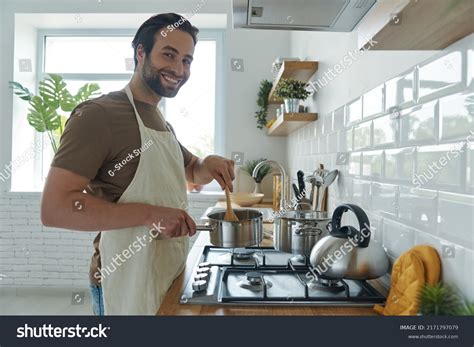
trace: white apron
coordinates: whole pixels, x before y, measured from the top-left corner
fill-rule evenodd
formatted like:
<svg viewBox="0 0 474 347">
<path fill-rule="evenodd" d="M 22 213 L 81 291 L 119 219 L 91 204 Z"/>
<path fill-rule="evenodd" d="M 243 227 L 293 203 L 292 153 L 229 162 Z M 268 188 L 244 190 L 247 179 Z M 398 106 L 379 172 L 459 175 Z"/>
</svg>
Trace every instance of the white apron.
<svg viewBox="0 0 474 347">
<path fill-rule="evenodd" d="M 105 315 L 155 315 L 166 293 L 173 281 L 183 271 L 188 250 L 188 237 L 166 238 L 162 235 L 152 239 L 146 226 L 130 228 L 102 232 L 99 246 L 103 278 L 101 282 L 104 295 Z M 129 85 L 124 89 L 134 109 L 140 132 L 142 149 L 137 170 L 132 181 L 120 198 L 118 203 L 145 203 L 153 205 L 183 209 L 187 209 L 187 199 L 183 158 L 178 142 L 170 131 L 158 131 L 145 127 L 137 111 Z M 155 221 L 158 226 L 159 220 Z M 118 258 L 117 253 L 123 261 Z"/>
</svg>

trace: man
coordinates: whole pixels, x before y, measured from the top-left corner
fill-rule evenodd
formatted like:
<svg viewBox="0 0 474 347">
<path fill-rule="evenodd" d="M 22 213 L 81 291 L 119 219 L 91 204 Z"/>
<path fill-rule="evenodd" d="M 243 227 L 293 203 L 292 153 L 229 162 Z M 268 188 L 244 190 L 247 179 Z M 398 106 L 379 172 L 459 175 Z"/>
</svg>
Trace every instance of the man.
<svg viewBox="0 0 474 347">
<path fill-rule="evenodd" d="M 196 224 L 184 210 L 187 206 L 186 181 L 205 185 L 215 178 L 223 190 L 227 185 L 231 191 L 234 177 L 234 162 L 214 155 L 201 159 L 192 154 L 178 142 L 157 108 L 162 97 L 174 97 L 189 78 L 198 29 L 176 14 L 170 13 L 153 16 L 141 25 L 133 40 L 135 70 L 131 80 L 124 90 L 111 93 L 81 104 L 73 112 L 67 123 L 45 185 L 41 208 L 41 216 L 43 225 L 82 231 L 101 231 L 94 241 L 95 252 L 91 264 L 90 278 L 95 314 L 117 314 L 155 314 L 164 295 L 173 281 L 183 269 L 188 248 L 188 237 L 196 233 Z"/>
</svg>

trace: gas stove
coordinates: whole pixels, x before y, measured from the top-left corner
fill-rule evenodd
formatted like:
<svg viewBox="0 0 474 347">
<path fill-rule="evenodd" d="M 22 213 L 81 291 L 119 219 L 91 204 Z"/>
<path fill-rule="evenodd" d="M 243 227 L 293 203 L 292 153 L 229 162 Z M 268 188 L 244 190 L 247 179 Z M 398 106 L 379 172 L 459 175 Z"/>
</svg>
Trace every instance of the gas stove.
<svg viewBox="0 0 474 347">
<path fill-rule="evenodd" d="M 366 281 L 356 280 L 329 280 L 318 277 L 306 257 L 296 257 L 292 254 L 284 253 L 268 247 L 221 248 L 206 245 L 196 263 L 191 276 L 182 294 L 180 302 L 184 304 L 214 305 L 218 304 L 251 305 L 303 305 L 371 306 L 377 303 L 381 304 L 385 302 L 385 297 Z"/>
</svg>

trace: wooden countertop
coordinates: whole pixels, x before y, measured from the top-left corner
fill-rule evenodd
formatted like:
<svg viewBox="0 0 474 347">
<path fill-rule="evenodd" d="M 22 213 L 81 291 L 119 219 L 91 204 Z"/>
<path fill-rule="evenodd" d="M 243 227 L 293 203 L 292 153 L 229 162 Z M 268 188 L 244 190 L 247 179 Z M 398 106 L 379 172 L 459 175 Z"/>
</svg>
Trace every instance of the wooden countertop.
<svg viewBox="0 0 474 347">
<path fill-rule="evenodd" d="M 240 315 L 244 316 L 249 315 L 347 315 L 377 315 L 370 307 L 349 307 L 327 306 L 307 306 L 303 307 L 287 306 L 251 306 L 227 305 L 202 305 L 180 304 L 180 300 L 181 294 L 188 280 L 192 274 L 193 268 L 198 258 L 202 253 L 204 247 L 210 244 L 209 239 L 209 235 L 207 231 L 202 231 L 197 239 L 188 256 L 185 269 L 181 275 L 174 281 L 163 301 L 157 315 Z M 265 239 L 262 245 L 267 246 L 271 246 L 271 240 Z M 267 223 L 266 227 L 270 226 Z"/>
</svg>

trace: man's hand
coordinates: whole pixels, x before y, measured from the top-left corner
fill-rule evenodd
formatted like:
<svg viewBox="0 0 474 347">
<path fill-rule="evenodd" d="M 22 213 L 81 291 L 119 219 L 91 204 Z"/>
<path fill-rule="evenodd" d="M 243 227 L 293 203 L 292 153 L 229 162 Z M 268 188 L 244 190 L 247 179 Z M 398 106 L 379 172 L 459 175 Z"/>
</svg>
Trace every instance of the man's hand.
<svg viewBox="0 0 474 347">
<path fill-rule="evenodd" d="M 235 178 L 234 169 L 234 161 L 215 155 L 209 155 L 203 159 L 202 164 L 204 169 L 208 171 L 209 175 L 217 181 L 223 190 L 227 186 L 232 193 L 233 189 L 233 185 L 232 182 Z"/>
<path fill-rule="evenodd" d="M 187 235 L 192 236 L 196 233 L 196 225 L 192 218 L 183 210 L 174 208 L 155 206 L 149 205 L 149 210 L 148 212 L 149 216 L 146 224 L 151 232 L 151 236 L 155 237 L 160 234 L 161 234 L 167 237 L 178 237 Z"/>
</svg>

